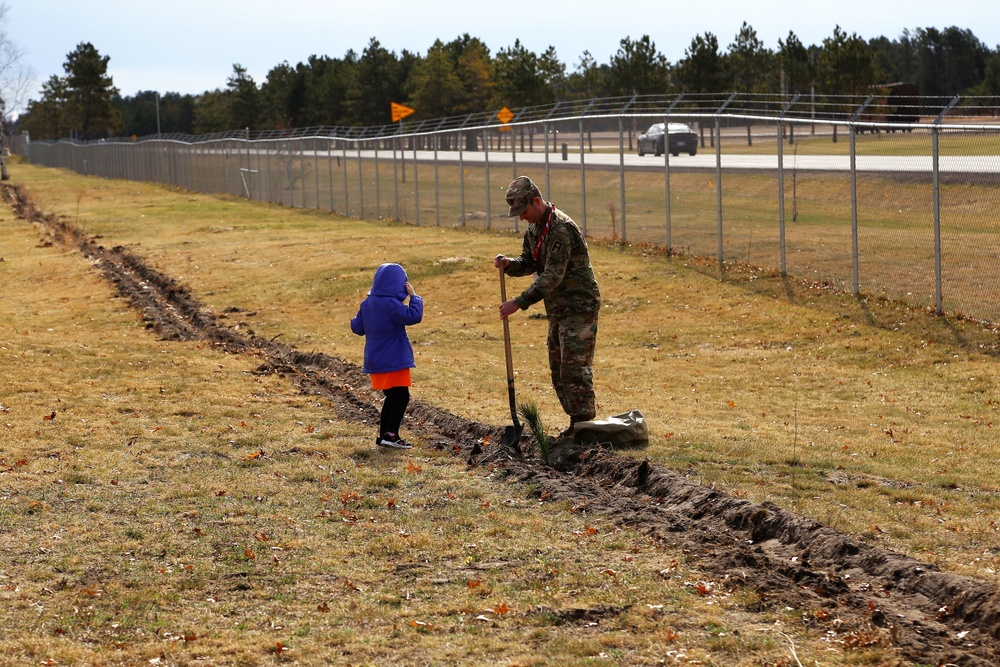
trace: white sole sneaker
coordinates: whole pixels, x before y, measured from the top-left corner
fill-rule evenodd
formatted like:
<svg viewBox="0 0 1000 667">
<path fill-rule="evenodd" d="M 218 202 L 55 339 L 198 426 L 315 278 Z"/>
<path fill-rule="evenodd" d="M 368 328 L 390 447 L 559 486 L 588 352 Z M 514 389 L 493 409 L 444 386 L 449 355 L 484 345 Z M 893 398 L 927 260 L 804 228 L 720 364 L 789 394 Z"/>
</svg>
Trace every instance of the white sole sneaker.
<svg viewBox="0 0 1000 667">
<path fill-rule="evenodd" d="M 394 449 L 412 449 L 412 445 L 402 439 L 394 441 L 380 437 L 376 439 L 376 445 L 382 447 Z"/>
</svg>

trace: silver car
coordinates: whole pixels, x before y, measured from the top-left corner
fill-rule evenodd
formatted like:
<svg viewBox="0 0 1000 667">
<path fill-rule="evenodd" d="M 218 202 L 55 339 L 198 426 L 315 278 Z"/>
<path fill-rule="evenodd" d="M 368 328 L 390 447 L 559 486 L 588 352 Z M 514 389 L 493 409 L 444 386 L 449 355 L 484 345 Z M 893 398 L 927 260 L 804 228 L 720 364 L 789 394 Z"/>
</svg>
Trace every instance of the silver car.
<svg viewBox="0 0 1000 667">
<path fill-rule="evenodd" d="M 692 156 L 696 155 L 698 146 L 698 136 L 688 125 L 681 123 L 670 123 L 668 132 L 670 153 L 677 157 L 681 152 L 685 152 Z M 642 156 L 648 153 L 652 153 L 656 156 L 662 155 L 664 151 L 664 122 L 652 124 L 649 129 L 638 137 L 637 146 L 638 155 Z"/>
</svg>

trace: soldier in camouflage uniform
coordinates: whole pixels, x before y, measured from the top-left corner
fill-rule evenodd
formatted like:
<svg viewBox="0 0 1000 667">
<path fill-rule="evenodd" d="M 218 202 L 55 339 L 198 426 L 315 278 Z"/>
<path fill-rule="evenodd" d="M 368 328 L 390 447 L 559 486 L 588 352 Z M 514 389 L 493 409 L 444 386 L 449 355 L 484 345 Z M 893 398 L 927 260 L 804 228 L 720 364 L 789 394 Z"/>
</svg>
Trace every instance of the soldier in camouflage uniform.
<svg viewBox="0 0 1000 667">
<path fill-rule="evenodd" d="M 596 414 L 592 364 L 594 356 L 601 300 L 586 241 L 580 229 L 574 221 L 551 203 L 543 200 L 536 185 L 527 176 L 520 176 L 511 183 L 506 194 L 510 216 L 518 216 L 530 224 L 524 235 L 521 254 L 515 258 L 497 254 L 494 262 L 496 267 L 504 267 L 505 275 L 518 276 L 535 275 L 535 280 L 518 296 L 499 305 L 500 317 L 504 318 L 543 300 L 549 323 L 547 342 L 552 382 L 563 409 L 570 416 L 570 426 L 562 435 L 571 435 L 575 422 L 593 420 Z"/>
</svg>

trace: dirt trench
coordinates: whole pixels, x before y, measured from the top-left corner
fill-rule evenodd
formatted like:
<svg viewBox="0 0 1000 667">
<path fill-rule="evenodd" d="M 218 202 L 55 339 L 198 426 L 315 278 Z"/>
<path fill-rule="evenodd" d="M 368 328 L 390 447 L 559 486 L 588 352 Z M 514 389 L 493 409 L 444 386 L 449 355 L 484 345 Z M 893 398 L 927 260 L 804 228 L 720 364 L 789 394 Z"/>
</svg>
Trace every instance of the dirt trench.
<svg viewBox="0 0 1000 667">
<path fill-rule="evenodd" d="M 674 471 L 599 448 L 586 448 L 567 441 L 554 444 L 550 466 L 532 455 L 532 441 L 524 441 L 527 456 L 500 446 L 503 427 L 468 420 L 416 399 L 409 408 L 409 428 L 430 445 L 446 449 L 472 467 L 491 463 L 508 471 L 506 478 L 526 482 L 541 499 L 566 501 L 650 535 L 669 549 L 686 552 L 705 575 L 705 586 L 745 587 L 759 594 L 758 611 L 790 607 L 806 610 L 804 622 L 825 628 L 844 648 L 896 645 L 906 659 L 923 664 L 980 667 L 1000 665 L 1000 589 L 988 583 L 940 571 L 936 566 L 867 544 L 771 504 L 756 504 L 699 484 Z M 301 352 L 291 347 L 226 325 L 174 279 L 147 266 L 142 258 L 122 247 L 105 248 L 62 219 L 39 211 L 17 186 L 3 184 L 0 194 L 18 217 L 36 225 L 46 241 L 78 249 L 142 316 L 150 329 L 164 339 L 205 340 L 227 354 L 250 354 L 260 359 L 259 372 L 285 375 L 303 392 L 330 399 L 340 418 L 377 420 L 379 408 L 366 376 L 357 365 L 323 354 Z M 485 436 L 495 445 L 480 447 Z"/>
</svg>

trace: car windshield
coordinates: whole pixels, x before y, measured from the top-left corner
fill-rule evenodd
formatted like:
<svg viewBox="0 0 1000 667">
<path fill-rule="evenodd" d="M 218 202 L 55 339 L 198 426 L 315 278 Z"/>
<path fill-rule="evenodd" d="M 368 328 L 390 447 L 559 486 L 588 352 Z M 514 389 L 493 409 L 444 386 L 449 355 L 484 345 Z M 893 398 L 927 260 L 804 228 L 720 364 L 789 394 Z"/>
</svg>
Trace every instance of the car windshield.
<svg viewBox="0 0 1000 667">
<path fill-rule="evenodd" d="M 657 123 L 650 126 L 646 133 L 648 135 L 659 134 L 663 132 L 664 127 L 664 123 Z"/>
<path fill-rule="evenodd" d="M 680 123 L 669 123 L 669 133 L 691 133 L 692 131 L 688 125 Z M 662 132 L 662 124 L 659 124 L 659 126 Z"/>
</svg>

